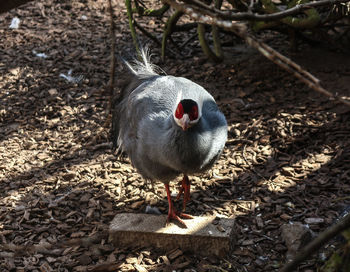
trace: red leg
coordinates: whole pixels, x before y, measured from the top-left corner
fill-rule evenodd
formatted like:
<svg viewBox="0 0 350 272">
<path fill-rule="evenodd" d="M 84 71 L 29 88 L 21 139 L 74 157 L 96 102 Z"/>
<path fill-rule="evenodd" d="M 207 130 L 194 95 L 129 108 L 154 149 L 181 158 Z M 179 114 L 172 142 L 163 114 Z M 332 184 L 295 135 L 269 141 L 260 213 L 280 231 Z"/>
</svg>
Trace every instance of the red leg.
<svg viewBox="0 0 350 272">
<path fill-rule="evenodd" d="M 182 225 L 186 227 L 186 225 L 180 217 L 188 219 L 194 218 L 192 216 L 179 212 L 177 212 L 173 205 L 171 198 L 171 194 L 170 192 L 169 185 L 167 184 L 165 184 L 166 192 L 167 192 L 167 196 L 169 207 L 167 221 L 167 223 L 169 223 L 171 219 L 174 219 L 181 223 Z"/>
<path fill-rule="evenodd" d="M 184 175 L 184 177 L 182 181 L 182 186 L 184 189 L 184 194 L 183 207 L 183 211 L 185 211 L 186 207 L 186 203 L 190 201 L 190 182 L 188 176 Z"/>
<path fill-rule="evenodd" d="M 178 183 L 182 186 L 179 188 L 178 196 L 177 194 L 176 201 L 178 201 L 179 200 L 183 192 L 184 192 L 183 181 L 182 181 Z"/>
<path fill-rule="evenodd" d="M 180 200 L 178 199 L 180 198 L 182 193 L 184 193 L 183 206 L 183 211 L 185 211 L 187 202 L 190 201 L 190 183 L 189 179 L 187 175 L 184 175 L 184 176 L 181 182 L 181 186 L 179 190 L 179 192 L 177 196 L 176 200 Z"/>
</svg>

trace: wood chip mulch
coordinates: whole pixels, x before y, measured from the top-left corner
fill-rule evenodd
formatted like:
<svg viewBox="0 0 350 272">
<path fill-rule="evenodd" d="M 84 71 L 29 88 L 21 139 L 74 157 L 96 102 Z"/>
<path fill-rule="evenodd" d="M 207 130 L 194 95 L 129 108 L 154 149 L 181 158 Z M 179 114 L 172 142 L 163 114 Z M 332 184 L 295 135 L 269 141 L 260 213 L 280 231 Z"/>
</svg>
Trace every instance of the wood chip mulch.
<svg viewBox="0 0 350 272">
<path fill-rule="evenodd" d="M 196 271 L 277 271 L 284 263 L 287 249 L 281 237 L 280 226 L 291 221 L 307 223 L 316 234 L 331 225 L 344 209 L 350 205 L 350 120 L 349 109 L 314 93 L 297 80 L 242 44 L 227 48 L 228 60 L 215 66 L 205 60 L 195 39 L 187 45 L 196 55 L 188 59 L 167 59 L 161 66 L 169 74 L 187 77 L 203 85 L 215 96 L 229 123 L 229 138 L 222 156 L 213 169 L 201 176 L 191 177 L 193 189 L 187 212 L 194 215 L 213 214 L 236 218 L 236 245 L 231 255 L 224 258 L 212 257 L 201 258 L 199 252 L 183 252 L 178 248 L 166 253 L 154 248 L 119 248 L 108 242 L 108 226 L 116 213 L 129 212 L 145 212 L 147 205 L 156 206 L 164 214 L 167 210 L 166 194 L 162 184 L 149 184 L 140 177 L 125 158 L 118 159 L 111 153 L 108 132 L 101 129 L 106 117 L 110 48 L 107 1 L 62 1 L 51 0 L 33 2 L 0 16 L 0 271 L 7 271 Z M 317 75 L 330 90 L 349 97 L 350 76 L 349 56 L 321 49 L 313 50 L 305 46 L 293 58 Z M 115 9 L 117 51 L 127 57 L 133 50 L 123 1 L 112 1 Z M 284 38 L 269 32 L 265 37 L 272 46 L 288 52 Z M 323 260 L 322 251 L 302 265 L 301 271 L 313 271 Z M 13 17 L 19 17 L 19 29 L 9 29 Z M 117 80 L 122 77 L 121 63 L 117 62 Z M 145 27 L 159 28 L 160 22 L 149 25 L 141 20 Z M 175 192 L 176 180 L 171 186 Z M 159 56 L 158 48 L 153 52 Z"/>
</svg>

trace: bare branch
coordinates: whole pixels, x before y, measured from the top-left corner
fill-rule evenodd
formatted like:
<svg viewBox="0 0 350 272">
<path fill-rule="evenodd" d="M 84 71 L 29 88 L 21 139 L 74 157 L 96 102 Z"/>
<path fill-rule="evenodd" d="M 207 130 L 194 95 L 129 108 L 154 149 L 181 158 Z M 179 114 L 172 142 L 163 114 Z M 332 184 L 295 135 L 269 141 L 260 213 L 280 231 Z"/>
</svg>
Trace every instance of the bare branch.
<svg viewBox="0 0 350 272">
<path fill-rule="evenodd" d="M 350 107 L 350 101 L 341 98 L 333 94 L 322 87 L 319 80 L 314 76 L 302 68 L 294 62 L 281 54 L 266 44 L 256 39 L 248 34 L 246 24 L 242 23 L 236 23 L 227 20 L 223 20 L 219 18 L 201 14 L 201 12 L 192 8 L 186 4 L 180 3 L 176 0 L 163 0 L 174 8 L 183 12 L 199 23 L 205 23 L 218 26 L 222 28 L 233 32 L 240 37 L 245 40 L 247 44 L 256 49 L 266 57 L 305 83 L 309 87 L 318 92 L 342 103 Z M 190 0 L 195 1 L 197 0 Z"/>
<path fill-rule="evenodd" d="M 184 13 L 180 10 L 177 10 L 168 20 L 166 24 L 164 32 L 163 31 L 162 44 L 161 54 L 163 61 L 165 57 L 166 46 L 167 40 L 173 32 L 174 27 L 183 14 Z"/>
<path fill-rule="evenodd" d="M 208 15 L 208 14 L 204 15 L 199 11 L 194 9 L 190 6 L 182 3 L 180 3 L 176 0 L 162 0 L 162 1 L 167 3 L 177 10 L 179 10 L 188 15 L 193 19 L 198 22 L 206 24 L 215 25 L 216 25 L 226 30 L 231 31 L 237 34 L 238 33 L 243 33 L 238 36 L 244 35 L 242 34 L 246 32 L 247 26 L 243 23 L 232 22 L 230 21 L 221 19 L 216 17 L 215 14 Z"/>
<path fill-rule="evenodd" d="M 297 5 L 292 8 L 282 11 L 271 14 L 259 14 L 248 12 L 234 12 L 226 10 L 226 11 L 221 10 L 214 7 L 209 6 L 202 2 L 197 0 L 184 0 L 184 2 L 193 4 L 193 7 L 191 4 L 191 8 L 195 9 L 196 7 L 199 8 L 202 13 L 210 16 L 215 16 L 221 19 L 228 20 L 254 20 L 271 21 L 280 19 L 288 16 L 295 15 L 306 9 L 308 9 L 316 7 L 329 5 L 333 5 L 337 3 L 345 3 L 350 1 L 350 0 L 326 0 L 316 1 L 308 3 Z"/>
<path fill-rule="evenodd" d="M 156 38 L 158 37 L 156 37 L 150 33 L 143 27 L 135 21 L 134 22 L 135 27 L 139 29 L 143 34 L 152 40 L 159 45 L 161 45 L 161 42 Z"/>
<path fill-rule="evenodd" d="M 135 9 L 133 9 L 133 12 L 137 12 L 140 16 L 147 16 L 158 17 L 162 17 L 165 12 L 169 9 L 169 5 L 165 4 L 160 8 L 155 10 L 153 9 L 147 9 L 143 7 L 141 7 L 137 5 Z M 139 1 L 135 1 L 135 4 L 139 3 L 137 2 Z"/>
<path fill-rule="evenodd" d="M 335 95 L 323 88 L 320 84 L 320 80 L 308 72 L 291 60 L 277 52 L 277 51 L 270 47 L 266 44 L 256 40 L 252 37 L 247 35 L 244 38 L 247 43 L 251 46 L 255 48 L 266 57 L 285 70 L 289 72 L 306 84 L 310 88 L 322 94 L 327 96 L 332 99 L 336 100 L 350 107 L 350 101 L 343 99 L 339 96 Z"/>
<path fill-rule="evenodd" d="M 200 44 L 203 51 L 207 57 L 215 62 L 219 62 L 221 61 L 220 57 L 216 55 L 217 54 L 213 52 L 209 46 L 205 38 L 205 26 L 201 23 L 199 23 L 197 28 L 198 38 Z"/>
<path fill-rule="evenodd" d="M 213 25 L 212 28 L 212 35 L 214 48 L 216 56 L 221 59 L 223 58 L 223 53 L 221 45 L 220 37 L 219 33 L 220 34 L 219 28 L 215 25 Z M 220 9 L 222 5 L 223 0 L 215 0 L 215 8 Z"/>
</svg>

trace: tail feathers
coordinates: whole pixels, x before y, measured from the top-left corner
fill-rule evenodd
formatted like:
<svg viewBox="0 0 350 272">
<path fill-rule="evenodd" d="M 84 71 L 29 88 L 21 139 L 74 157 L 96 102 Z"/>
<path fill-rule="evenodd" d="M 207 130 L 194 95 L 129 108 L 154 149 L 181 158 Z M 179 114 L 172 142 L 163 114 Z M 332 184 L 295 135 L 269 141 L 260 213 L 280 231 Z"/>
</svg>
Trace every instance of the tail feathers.
<svg viewBox="0 0 350 272">
<path fill-rule="evenodd" d="M 131 73 L 138 77 L 139 78 L 144 78 L 152 76 L 158 75 L 158 72 L 164 72 L 161 68 L 151 63 L 150 60 L 151 56 L 150 51 L 147 47 L 140 49 L 140 58 L 142 58 L 142 61 L 135 59 L 131 62 L 130 63 L 124 60 L 125 65 L 127 66 Z"/>
<path fill-rule="evenodd" d="M 150 62 L 151 55 L 147 47 L 145 47 L 140 50 L 140 57 L 141 61 L 137 59 L 132 60 L 134 61 L 129 62 L 123 59 L 122 60 L 130 71 L 132 75 L 128 75 L 125 81 L 125 85 L 122 89 L 118 97 L 113 99 L 112 106 L 113 109 L 112 114 L 112 125 L 110 133 L 113 144 L 112 150 L 118 154 L 123 145 L 120 135 L 122 133 L 123 125 L 121 121 L 125 114 L 125 109 L 127 106 L 127 97 L 141 84 L 146 81 L 150 78 L 158 75 L 158 73 L 166 74 L 162 69 L 155 65 Z"/>
</svg>

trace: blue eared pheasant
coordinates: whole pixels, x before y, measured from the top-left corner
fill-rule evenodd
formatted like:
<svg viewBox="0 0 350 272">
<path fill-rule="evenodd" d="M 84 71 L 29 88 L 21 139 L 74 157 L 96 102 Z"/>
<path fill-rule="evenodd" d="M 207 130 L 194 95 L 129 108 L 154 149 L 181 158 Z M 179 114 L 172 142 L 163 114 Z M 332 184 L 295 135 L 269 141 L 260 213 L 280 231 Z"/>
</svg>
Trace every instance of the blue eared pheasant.
<svg viewBox="0 0 350 272">
<path fill-rule="evenodd" d="M 166 76 L 160 75 L 155 71 L 160 69 L 150 63 L 148 54 L 144 49 L 141 53 L 143 61 L 125 62 L 131 73 L 127 87 L 123 90 L 121 99 L 113 106 L 112 133 L 113 146 L 126 153 L 129 157 L 132 164 L 144 178 L 154 181 L 162 181 L 165 185 L 169 206 L 167 222 L 174 219 L 185 225 L 181 218 L 191 218 L 191 216 L 178 211 L 174 208 L 168 183 L 179 175 L 184 174 L 177 199 L 183 192 L 183 212 L 187 203 L 190 199 L 190 182 L 187 175 L 203 172 L 210 168 L 222 152 L 227 138 L 227 125 L 225 117 L 219 109 L 213 97 L 201 86 L 183 77 Z"/>
</svg>

